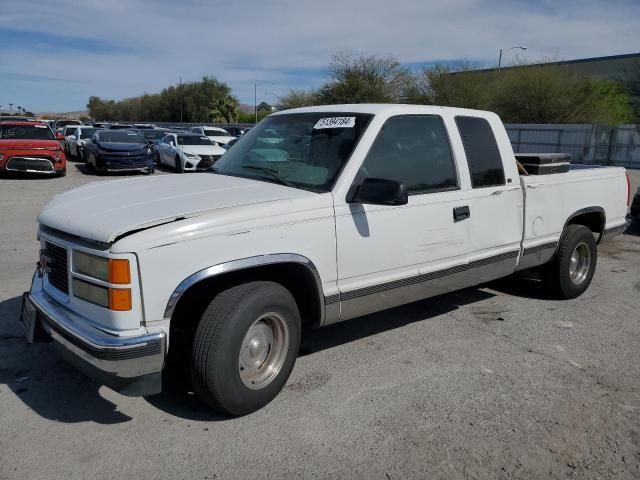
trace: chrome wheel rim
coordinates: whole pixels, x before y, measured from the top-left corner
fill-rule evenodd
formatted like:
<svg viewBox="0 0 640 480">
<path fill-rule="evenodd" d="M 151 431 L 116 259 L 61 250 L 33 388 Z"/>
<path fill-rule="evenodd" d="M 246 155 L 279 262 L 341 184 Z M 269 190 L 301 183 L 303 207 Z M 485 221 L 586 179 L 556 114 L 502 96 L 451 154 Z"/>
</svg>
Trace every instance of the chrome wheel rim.
<svg viewBox="0 0 640 480">
<path fill-rule="evenodd" d="M 248 330 L 242 342 L 239 357 L 239 374 L 244 385 L 251 389 L 257 390 L 265 387 L 272 382 L 282 369 L 287 355 L 289 344 L 289 332 L 287 324 L 283 316 L 279 313 L 271 312 L 263 315 L 254 322 Z"/>
<path fill-rule="evenodd" d="M 587 278 L 591 263 L 591 252 L 589 246 L 583 242 L 576 246 L 571 256 L 569 271 L 571 281 L 576 285 L 581 284 Z"/>
</svg>

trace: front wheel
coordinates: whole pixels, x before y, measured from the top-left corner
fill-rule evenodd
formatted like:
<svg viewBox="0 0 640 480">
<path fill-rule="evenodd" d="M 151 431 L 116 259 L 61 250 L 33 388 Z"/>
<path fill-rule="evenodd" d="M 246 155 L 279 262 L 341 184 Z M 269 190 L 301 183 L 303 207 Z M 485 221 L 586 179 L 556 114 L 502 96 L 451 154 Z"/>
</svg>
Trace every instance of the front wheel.
<svg viewBox="0 0 640 480">
<path fill-rule="evenodd" d="M 284 386 L 294 366 L 300 344 L 301 328 L 300 317 L 296 302 L 290 292 L 278 283 L 263 281 L 258 281 L 236 286 L 220 293 L 211 302 L 202 316 L 194 337 L 192 360 L 192 377 L 195 390 L 203 401 L 219 412 L 235 416 L 248 414 L 259 409 L 274 399 Z"/>
<path fill-rule="evenodd" d="M 586 291 L 592 280 L 595 271 L 597 260 L 597 246 L 592 231 L 583 225 L 569 225 L 562 234 L 556 255 L 550 263 L 543 267 L 543 283 L 549 294 L 556 298 L 567 299 L 576 298 Z"/>
<path fill-rule="evenodd" d="M 183 173 L 184 171 L 183 166 L 181 160 L 179 156 L 176 156 L 175 159 L 175 169 L 177 173 Z"/>
</svg>

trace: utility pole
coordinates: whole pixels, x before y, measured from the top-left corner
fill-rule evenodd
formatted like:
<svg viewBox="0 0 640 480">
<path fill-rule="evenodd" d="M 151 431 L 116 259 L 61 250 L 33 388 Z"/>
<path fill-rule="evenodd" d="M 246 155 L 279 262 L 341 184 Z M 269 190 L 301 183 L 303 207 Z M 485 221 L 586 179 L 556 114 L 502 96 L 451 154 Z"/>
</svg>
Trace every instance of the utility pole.
<svg viewBox="0 0 640 480">
<path fill-rule="evenodd" d="M 180 105 L 180 123 L 184 122 L 183 121 L 183 105 L 182 86 L 182 80 L 180 75 L 179 83 L 179 87 Z"/>
</svg>

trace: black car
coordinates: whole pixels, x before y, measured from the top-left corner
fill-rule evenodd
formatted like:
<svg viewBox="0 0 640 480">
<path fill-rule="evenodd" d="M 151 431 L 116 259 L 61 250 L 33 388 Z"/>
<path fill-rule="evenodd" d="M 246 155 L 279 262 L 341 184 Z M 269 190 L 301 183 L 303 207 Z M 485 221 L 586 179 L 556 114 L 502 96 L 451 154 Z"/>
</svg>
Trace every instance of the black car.
<svg viewBox="0 0 640 480">
<path fill-rule="evenodd" d="M 250 130 L 251 127 L 230 126 L 229 127 L 225 127 L 225 131 L 226 129 L 232 136 L 239 137 L 243 135 Z"/>
<path fill-rule="evenodd" d="M 137 171 L 149 173 L 154 173 L 154 154 L 149 142 L 136 131 L 126 130 L 99 130 L 93 136 L 90 142 L 85 145 L 87 164 L 91 166 L 100 174 L 108 172 L 128 172 Z"/>
</svg>

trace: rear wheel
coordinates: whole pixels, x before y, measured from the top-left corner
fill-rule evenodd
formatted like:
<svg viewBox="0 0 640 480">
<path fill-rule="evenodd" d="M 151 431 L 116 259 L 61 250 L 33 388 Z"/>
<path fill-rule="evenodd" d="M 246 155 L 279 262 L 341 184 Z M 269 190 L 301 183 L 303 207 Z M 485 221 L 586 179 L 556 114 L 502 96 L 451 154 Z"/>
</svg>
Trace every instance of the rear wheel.
<svg viewBox="0 0 640 480">
<path fill-rule="evenodd" d="M 192 360 L 192 377 L 195 390 L 203 401 L 216 410 L 229 415 L 244 415 L 259 409 L 274 399 L 284 386 L 294 366 L 299 347 L 301 331 L 299 311 L 291 292 L 275 282 L 259 281 L 233 287 L 217 295 L 209 305 L 202 316 L 194 337 Z"/>
<path fill-rule="evenodd" d="M 592 280 L 595 271 L 597 260 L 597 246 L 592 231 L 586 227 L 581 225 L 569 225 L 564 231 L 560 240 L 557 253 L 553 260 L 543 268 L 543 279 L 546 290 L 555 298 L 567 299 L 576 298 L 586 291 Z"/>
</svg>

